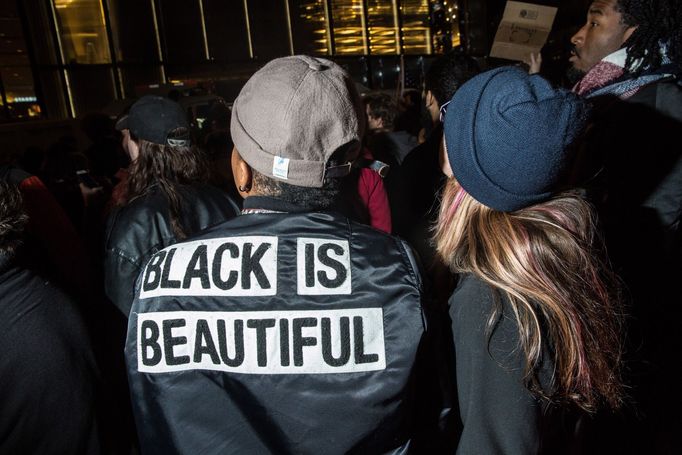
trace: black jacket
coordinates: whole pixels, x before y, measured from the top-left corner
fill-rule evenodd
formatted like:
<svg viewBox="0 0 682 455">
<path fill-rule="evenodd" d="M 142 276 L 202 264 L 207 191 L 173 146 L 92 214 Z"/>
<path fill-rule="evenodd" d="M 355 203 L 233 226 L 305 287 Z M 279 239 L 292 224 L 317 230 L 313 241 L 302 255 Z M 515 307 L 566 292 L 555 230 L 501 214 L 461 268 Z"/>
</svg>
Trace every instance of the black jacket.
<svg viewBox="0 0 682 455">
<path fill-rule="evenodd" d="M 604 188 L 609 209 L 636 216 L 649 216 L 669 235 L 676 232 L 679 236 L 682 214 L 682 153 L 679 145 L 682 140 L 682 83 L 675 80 L 663 80 L 644 86 L 636 94 L 624 101 L 611 96 L 601 96 L 590 99 L 595 105 L 593 123 L 586 138 L 589 155 L 602 160 L 598 164 L 604 167 L 599 182 Z"/>
<path fill-rule="evenodd" d="M 108 220 L 105 241 L 105 257 L 104 261 L 105 281 L 105 291 L 109 299 L 127 316 L 130 310 L 134 293 L 134 286 L 139 273 L 151 256 L 159 250 L 178 241 L 170 225 L 168 200 L 156 185 L 147 193 L 115 211 Z M 181 221 L 186 233 L 191 235 L 235 216 L 239 213 L 238 207 L 225 193 L 209 185 L 197 185 L 195 186 L 181 186 L 179 190 L 182 200 L 182 208 Z"/>
<path fill-rule="evenodd" d="M 595 121 L 587 137 L 587 156 L 601 158 L 602 169 L 592 183 L 592 198 L 598 208 L 609 258 L 627 288 L 624 295 L 629 301 L 627 324 L 628 342 L 624 363 L 628 366 L 625 379 L 633 402 L 638 404 L 637 410 L 613 420 L 610 440 L 608 430 L 600 429 L 601 440 L 610 441 L 609 450 L 620 453 L 627 451 L 642 453 L 648 451 L 653 440 L 670 453 L 680 453 L 679 423 L 682 418 L 682 397 L 668 393 L 679 385 L 679 376 L 669 358 L 678 358 L 682 348 L 682 339 L 678 335 L 682 311 L 680 304 L 682 260 L 682 146 L 682 87 L 679 79 L 661 81 L 646 86 L 626 101 L 605 97 L 595 98 Z"/>
<path fill-rule="evenodd" d="M 165 249 L 153 256 L 140 278 L 140 288 L 130 313 L 126 357 L 142 452 L 146 454 L 303 453 L 402 453 L 411 447 L 415 433 L 416 366 L 426 334 L 421 278 L 409 249 L 402 241 L 333 213 L 249 213 L 208 230 L 194 238 Z M 262 209 L 273 200 L 253 197 L 245 201 L 246 211 L 256 198 Z"/>
<path fill-rule="evenodd" d="M 0 345 L 3 351 L 0 360 L 0 454 L 97 454 L 101 451 L 95 407 L 97 376 L 94 357 L 85 325 L 73 302 L 48 282 L 27 270 L 16 267 L 6 255 L 0 253 Z"/>
<path fill-rule="evenodd" d="M 545 453 L 550 454 L 579 453 L 578 440 L 575 436 L 576 416 L 534 396 L 524 385 L 525 358 L 519 343 L 518 325 L 516 317 L 506 297 L 478 278 L 470 274 L 464 274 L 449 302 L 456 369 L 456 377 L 459 411 L 463 427 L 457 448 L 457 454 L 530 454 Z M 551 391 L 551 379 L 553 365 L 549 351 L 544 350 L 541 363 L 536 374 L 538 381 L 547 391 Z M 502 310 L 492 329 L 488 329 L 487 322 L 496 307 Z"/>
</svg>

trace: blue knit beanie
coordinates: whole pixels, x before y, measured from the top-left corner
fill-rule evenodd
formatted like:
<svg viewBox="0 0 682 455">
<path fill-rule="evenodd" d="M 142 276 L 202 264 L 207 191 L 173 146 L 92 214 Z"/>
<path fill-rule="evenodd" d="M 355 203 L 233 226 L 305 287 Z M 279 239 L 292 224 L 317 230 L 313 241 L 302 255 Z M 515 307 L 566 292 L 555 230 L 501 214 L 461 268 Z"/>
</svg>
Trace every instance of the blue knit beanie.
<svg viewBox="0 0 682 455">
<path fill-rule="evenodd" d="M 495 210 L 510 212 L 547 200 L 559 189 L 567 167 L 572 161 L 574 148 L 570 146 L 585 127 L 588 110 L 586 103 L 570 91 L 554 88 L 539 75 L 530 75 L 516 67 L 501 67 L 478 75 L 464 84 L 457 90 L 448 106 L 444 121 L 444 133 L 449 161 L 455 178 L 474 199 Z"/>
</svg>

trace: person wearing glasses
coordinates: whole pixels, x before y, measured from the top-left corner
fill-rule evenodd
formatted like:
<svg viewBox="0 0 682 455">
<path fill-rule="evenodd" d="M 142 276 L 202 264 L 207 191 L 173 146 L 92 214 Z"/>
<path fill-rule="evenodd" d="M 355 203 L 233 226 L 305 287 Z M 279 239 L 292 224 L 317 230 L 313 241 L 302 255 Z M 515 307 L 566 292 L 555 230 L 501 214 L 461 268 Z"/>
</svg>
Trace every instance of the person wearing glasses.
<svg viewBox="0 0 682 455">
<path fill-rule="evenodd" d="M 458 454 L 499 453 L 511 454 L 558 453 L 575 450 L 575 421 L 580 415 L 593 413 L 601 407 L 619 408 L 623 394 L 618 368 L 622 350 L 621 307 L 616 279 L 601 257 L 591 205 L 567 185 L 565 177 L 573 162 L 576 141 L 580 138 L 589 112 L 584 101 L 568 90 L 556 89 L 539 76 L 530 76 L 519 68 L 505 67 L 482 73 L 460 87 L 444 110 L 442 154 L 442 169 L 447 178 L 434 237 L 439 256 L 460 279 L 449 301 L 458 400 L 462 429 L 458 445 Z"/>
</svg>

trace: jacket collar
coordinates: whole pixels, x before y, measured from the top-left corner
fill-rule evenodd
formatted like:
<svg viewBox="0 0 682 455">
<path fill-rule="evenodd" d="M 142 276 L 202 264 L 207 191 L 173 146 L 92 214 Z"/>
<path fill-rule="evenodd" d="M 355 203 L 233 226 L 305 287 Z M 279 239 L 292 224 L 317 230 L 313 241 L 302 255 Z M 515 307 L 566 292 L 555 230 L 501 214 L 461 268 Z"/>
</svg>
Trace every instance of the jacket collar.
<svg viewBox="0 0 682 455">
<path fill-rule="evenodd" d="M 252 213 L 264 211 L 265 212 L 274 212 L 297 213 L 316 211 L 314 208 L 308 207 L 291 203 L 274 197 L 266 196 L 249 196 L 244 200 L 242 213 Z"/>
</svg>

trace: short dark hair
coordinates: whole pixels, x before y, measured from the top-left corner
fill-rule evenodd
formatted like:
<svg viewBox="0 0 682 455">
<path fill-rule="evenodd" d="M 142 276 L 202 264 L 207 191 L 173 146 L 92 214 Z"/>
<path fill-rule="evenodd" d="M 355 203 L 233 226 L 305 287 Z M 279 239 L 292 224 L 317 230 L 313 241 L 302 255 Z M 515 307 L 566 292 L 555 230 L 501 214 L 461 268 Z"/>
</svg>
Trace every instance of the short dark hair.
<svg viewBox="0 0 682 455">
<path fill-rule="evenodd" d="M 311 188 L 292 185 L 266 176 L 252 168 L 253 178 L 259 189 L 265 194 L 295 205 L 314 210 L 328 210 L 335 206 L 341 191 L 341 179 L 337 178 L 329 179 L 322 188 Z"/>
<path fill-rule="evenodd" d="M 328 210 L 335 207 L 341 194 L 345 177 L 337 178 L 326 178 L 322 188 L 315 188 L 292 185 L 265 175 L 252 168 L 253 179 L 258 189 L 266 195 L 274 197 L 283 201 L 313 210 Z M 326 167 L 337 166 L 348 162 L 348 158 L 353 158 L 353 147 L 343 146 L 333 153 L 327 163 Z"/>
<path fill-rule="evenodd" d="M 647 70 L 654 70 L 659 68 L 663 62 L 660 51 L 661 45 L 667 46 L 667 55 L 672 62 L 678 64 L 682 63 L 682 7 L 680 7 L 679 0 L 616 0 L 615 10 L 622 14 L 622 23 L 627 26 L 637 27 L 625 44 L 627 51 L 627 59 L 624 67 L 635 74 Z M 634 63 L 642 61 L 636 65 Z"/>
<path fill-rule="evenodd" d="M 0 253 L 3 254 L 13 255 L 21 243 L 24 229 L 28 221 L 28 218 L 23 209 L 23 202 L 21 194 L 17 186 L 5 181 L 0 180 Z"/>
<path fill-rule="evenodd" d="M 366 106 L 369 106 L 369 110 L 373 117 L 382 119 L 384 128 L 393 130 L 395 121 L 398 114 L 398 104 L 394 97 L 385 93 L 377 92 L 368 94 L 363 97 L 363 101 Z"/>
<path fill-rule="evenodd" d="M 477 74 L 481 72 L 478 62 L 472 57 L 463 55 L 456 51 L 452 51 L 433 61 L 425 76 L 425 89 L 433 94 L 440 106 L 449 101 L 462 84 Z"/>
</svg>

